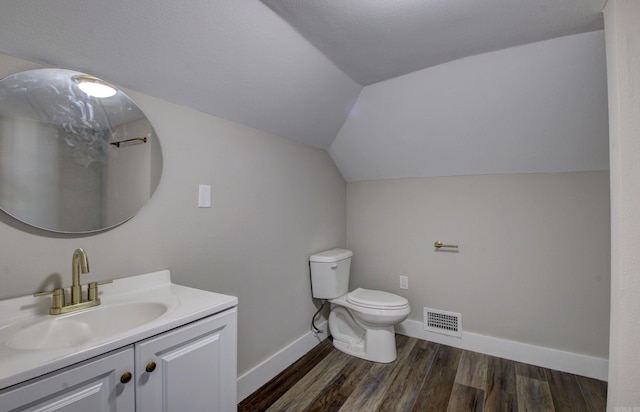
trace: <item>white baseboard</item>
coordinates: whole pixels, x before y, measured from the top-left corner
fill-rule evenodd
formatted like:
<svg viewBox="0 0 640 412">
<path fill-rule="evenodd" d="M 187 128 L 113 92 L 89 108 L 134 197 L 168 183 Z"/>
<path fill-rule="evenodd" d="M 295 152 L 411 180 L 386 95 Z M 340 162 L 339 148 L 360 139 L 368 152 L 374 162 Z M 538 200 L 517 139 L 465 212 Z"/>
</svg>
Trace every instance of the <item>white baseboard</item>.
<svg viewBox="0 0 640 412">
<path fill-rule="evenodd" d="M 243 400 L 266 383 L 308 352 L 321 342 L 328 337 L 327 320 L 316 326 L 323 332 L 316 336 L 310 331 L 297 339 L 258 365 L 242 375 L 237 380 L 237 390 L 238 402 Z"/>
<path fill-rule="evenodd" d="M 424 330 L 422 322 L 414 320 L 406 320 L 396 327 L 396 332 L 403 335 L 463 349 L 486 354 L 502 358 L 588 377 L 600 380 L 607 381 L 608 377 L 608 359 L 593 357 L 512 341 L 463 331 L 461 339 L 454 337 L 431 332 Z"/>
</svg>

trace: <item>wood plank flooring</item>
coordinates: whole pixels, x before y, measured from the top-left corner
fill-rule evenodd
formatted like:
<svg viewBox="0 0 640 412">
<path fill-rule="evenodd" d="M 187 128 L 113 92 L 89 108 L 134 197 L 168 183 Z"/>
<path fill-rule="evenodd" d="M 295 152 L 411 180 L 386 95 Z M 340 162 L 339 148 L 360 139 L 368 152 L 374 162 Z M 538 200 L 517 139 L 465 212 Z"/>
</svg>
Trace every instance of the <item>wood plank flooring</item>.
<svg viewBox="0 0 640 412">
<path fill-rule="evenodd" d="M 368 411 L 439 411 L 448 412 L 471 411 L 570 411 L 587 412 L 606 411 L 606 382 L 454 348 L 397 334 L 398 360 L 389 364 L 374 363 L 347 355 L 333 348 L 331 340 L 327 339 L 239 404 L 239 412 L 274 411 Z"/>
</svg>

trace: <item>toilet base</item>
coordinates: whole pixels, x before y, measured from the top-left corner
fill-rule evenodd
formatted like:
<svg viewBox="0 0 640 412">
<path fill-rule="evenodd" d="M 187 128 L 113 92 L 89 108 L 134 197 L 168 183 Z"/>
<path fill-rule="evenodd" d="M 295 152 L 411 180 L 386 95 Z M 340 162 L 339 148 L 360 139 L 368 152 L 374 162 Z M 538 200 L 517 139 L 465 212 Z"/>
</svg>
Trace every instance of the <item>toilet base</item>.
<svg viewBox="0 0 640 412">
<path fill-rule="evenodd" d="M 329 317 L 329 328 L 333 338 L 333 346 L 337 349 L 347 354 L 371 361 L 381 363 L 391 363 L 397 358 L 395 332 L 394 326 L 379 326 L 375 327 L 369 326 L 365 327 L 355 320 L 351 313 L 345 307 L 333 307 Z"/>
<path fill-rule="evenodd" d="M 388 332 L 384 334 L 384 342 L 375 339 L 366 341 L 371 346 L 372 341 L 383 350 L 373 350 L 369 347 L 367 352 L 364 340 L 359 343 L 354 344 L 349 342 L 344 342 L 334 338 L 333 345 L 336 349 L 353 356 L 370 361 L 381 363 L 389 363 L 394 361 L 397 357 L 395 335 L 393 331 L 391 331 L 391 336 Z M 389 335 L 393 339 L 388 339 Z"/>
</svg>

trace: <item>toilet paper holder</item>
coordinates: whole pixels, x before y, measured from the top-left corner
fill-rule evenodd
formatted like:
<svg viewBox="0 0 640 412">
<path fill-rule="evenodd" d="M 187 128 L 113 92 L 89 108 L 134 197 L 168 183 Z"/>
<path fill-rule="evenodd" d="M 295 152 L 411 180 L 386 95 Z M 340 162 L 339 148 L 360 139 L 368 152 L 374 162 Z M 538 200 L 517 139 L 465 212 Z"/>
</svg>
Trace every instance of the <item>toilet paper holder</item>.
<svg viewBox="0 0 640 412">
<path fill-rule="evenodd" d="M 434 247 L 437 249 L 444 248 L 459 248 L 459 246 L 458 245 L 448 244 L 443 244 L 443 242 L 441 241 L 437 241 L 434 243 Z"/>
</svg>

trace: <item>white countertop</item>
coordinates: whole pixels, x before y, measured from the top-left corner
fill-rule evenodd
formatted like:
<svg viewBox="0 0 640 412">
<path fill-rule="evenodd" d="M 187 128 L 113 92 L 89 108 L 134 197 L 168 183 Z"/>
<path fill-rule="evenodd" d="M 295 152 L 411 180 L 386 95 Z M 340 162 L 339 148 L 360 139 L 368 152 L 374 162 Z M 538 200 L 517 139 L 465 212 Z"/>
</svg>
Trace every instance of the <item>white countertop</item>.
<svg viewBox="0 0 640 412">
<path fill-rule="evenodd" d="M 27 296 L 0 301 L 0 389 L 16 384 L 125 346 L 202 318 L 212 315 L 237 306 L 239 300 L 235 297 L 172 284 L 169 270 L 161 271 L 114 280 L 113 283 L 100 286 L 101 305 L 85 310 L 89 311 L 125 303 L 144 302 L 157 302 L 167 306 L 166 312 L 156 319 L 139 327 L 106 337 L 97 337 L 78 345 L 69 346 L 53 349 L 17 349 L 8 344 L 13 332 L 53 317 L 49 312 L 52 298 Z"/>
</svg>

